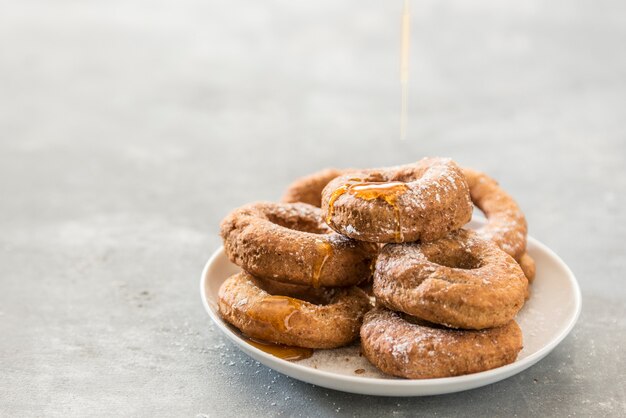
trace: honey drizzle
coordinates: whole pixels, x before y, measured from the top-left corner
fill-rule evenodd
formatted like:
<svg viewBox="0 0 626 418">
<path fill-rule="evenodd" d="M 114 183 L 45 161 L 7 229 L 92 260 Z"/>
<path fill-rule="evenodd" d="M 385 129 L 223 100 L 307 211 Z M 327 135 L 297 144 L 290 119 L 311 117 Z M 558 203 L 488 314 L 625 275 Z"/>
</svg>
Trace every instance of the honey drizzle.
<svg viewBox="0 0 626 418">
<path fill-rule="evenodd" d="M 249 344 L 267 353 L 279 358 L 289 361 L 296 361 L 310 358 L 313 354 L 314 350 L 310 348 L 297 347 L 271 343 L 269 342 L 259 340 L 243 335 L 242 338 Z"/>
<path fill-rule="evenodd" d="M 329 199 L 327 216 L 326 217 L 326 224 L 330 224 L 332 217 L 334 213 L 334 204 L 336 200 L 348 190 L 348 185 L 343 185 L 334 190 Z"/>
<path fill-rule="evenodd" d="M 400 215 L 400 211 L 398 206 L 394 204 L 393 206 L 394 210 L 394 214 L 396 226 L 394 233 L 394 238 L 397 243 L 402 242 L 404 238 L 402 231 L 401 219 Z"/>
<path fill-rule="evenodd" d="M 289 320 L 292 314 L 301 308 L 303 303 L 296 299 L 285 296 L 271 295 L 263 298 L 247 309 L 246 314 L 251 318 L 260 322 L 266 323 L 279 332 L 286 332 L 289 328 Z"/>
<path fill-rule="evenodd" d="M 382 199 L 393 208 L 396 226 L 394 236 L 396 242 L 402 242 L 403 238 L 401 223 L 400 210 L 397 204 L 398 197 L 404 193 L 408 188 L 407 184 L 403 182 L 363 182 L 359 179 L 351 179 L 345 184 L 339 187 L 331 194 L 326 222 L 329 223 L 334 212 L 334 203 L 343 194 L 348 193 L 358 198 L 369 201 L 369 200 Z"/>
<path fill-rule="evenodd" d="M 294 361 L 303 360 L 312 356 L 313 352 L 313 348 L 297 347 L 288 345 L 276 344 L 265 341 L 263 341 L 243 335 L 242 337 L 248 344 L 276 357 L 289 361 Z"/>
<path fill-rule="evenodd" d="M 320 278 L 322 270 L 325 264 L 328 259 L 332 254 L 332 247 L 330 243 L 324 240 L 316 240 L 317 250 L 319 256 L 316 263 L 313 266 L 312 283 L 312 287 L 316 288 L 320 288 Z"/>
</svg>

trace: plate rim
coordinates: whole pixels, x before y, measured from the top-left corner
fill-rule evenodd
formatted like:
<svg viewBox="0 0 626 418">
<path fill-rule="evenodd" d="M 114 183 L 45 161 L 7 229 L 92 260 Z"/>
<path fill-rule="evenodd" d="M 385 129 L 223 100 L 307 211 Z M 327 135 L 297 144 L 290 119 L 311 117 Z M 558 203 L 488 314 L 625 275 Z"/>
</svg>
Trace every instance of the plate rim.
<svg viewBox="0 0 626 418">
<path fill-rule="evenodd" d="M 316 369 L 278 358 L 249 344 L 244 345 L 244 341 L 214 312 L 205 296 L 205 291 L 209 269 L 220 256 L 225 256 L 223 245 L 214 251 L 203 268 L 200 283 L 200 295 L 202 303 L 210 318 L 224 334 L 248 355 L 267 366 L 291 377 L 312 384 L 346 392 L 385 396 L 419 396 L 457 392 L 483 386 L 503 380 L 532 366 L 542 359 L 567 337 L 579 319 L 582 308 L 582 298 L 581 291 L 575 276 L 569 267 L 557 254 L 544 244 L 528 235 L 528 242 L 545 253 L 565 271 L 574 291 L 575 314 L 570 317 L 566 327 L 545 346 L 525 358 L 504 366 L 481 372 L 459 376 L 429 379 L 400 379 L 391 377 L 386 379 L 338 374 L 323 370 Z M 398 388 L 400 393 L 389 393 Z M 349 390 L 341 385 L 350 385 Z M 382 395 L 380 388 L 386 389 Z M 294 376 L 296 371 L 299 376 Z"/>
</svg>

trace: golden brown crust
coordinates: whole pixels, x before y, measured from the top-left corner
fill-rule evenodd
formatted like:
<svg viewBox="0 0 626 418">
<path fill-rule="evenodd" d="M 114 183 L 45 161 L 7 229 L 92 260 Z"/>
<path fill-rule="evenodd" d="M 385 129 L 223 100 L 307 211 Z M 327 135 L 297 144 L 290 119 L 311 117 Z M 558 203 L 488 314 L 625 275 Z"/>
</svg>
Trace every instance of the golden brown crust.
<svg viewBox="0 0 626 418">
<path fill-rule="evenodd" d="M 256 276 L 294 284 L 313 286 L 348 286 L 357 284 L 371 276 L 370 265 L 377 252 L 376 246 L 368 243 L 358 242 L 338 234 L 329 229 L 322 219 L 320 209 L 304 203 L 282 203 L 258 202 L 236 209 L 222 221 L 221 230 L 225 251 L 231 261 Z"/>
<path fill-rule="evenodd" d="M 531 285 L 533 283 L 536 275 L 536 267 L 534 259 L 527 253 L 524 253 L 520 258 L 518 262 L 528 281 Z"/>
<path fill-rule="evenodd" d="M 520 208 L 513 198 L 501 188 L 496 181 L 484 173 L 464 167 L 463 172 L 467 181 L 473 203 L 484 213 L 487 219 L 487 223 L 477 231 L 482 237 L 494 241 L 503 250 L 517 260 L 525 253 L 527 241 L 527 223 L 524 215 Z"/>
<path fill-rule="evenodd" d="M 376 308 L 366 314 L 360 333 L 363 352 L 369 361 L 384 372 L 392 375 L 412 379 L 435 378 L 455 376 L 479 372 L 502 366 L 514 362 L 522 348 L 522 333 L 516 322 L 512 320 L 501 327 L 477 331 L 447 329 L 416 321 L 385 309 Z"/>
<path fill-rule="evenodd" d="M 361 289 L 354 287 L 325 290 L 317 296 L 325 300 L 325 304 L 310 303 L 305 300 L 283 295 L 272 295 L 262 288 L 264 284 L 248 273 L 242 272 L 228 278 L 221 286 L 219 292 L 218 308 L 222 317 L 250 337 L 274 343 L 310 348 L 335 348 L 349 344 L 357 337 L 363 316 L 371 306 L 368 297 Z"/>
<path fill-rule="evenodd" d="M 297 179 L 290 184 L 286 190 L 281 200 L 288 203 L 293 203 L 300 202 L 309 204 L 317 207 L 321 207 L 321 193 L 324 188 L 330 181 L 339 176 L 344 175 L 353 170 L 347 169 L 342 169 L 328 168 Z"/>
<path fill-rule="evenodd" d="M 469 168 L 464 168 L 463 172 L 466 178 L 473 201 L 486 215 L 491 223 L 480 231 L 484 236 L 494 240 L 520 263 L 531 283 L 534 277 L 534 273 L 529 265 L 531 261 L 526 260 L 526 266 L 521 264 L 521 248 L 526 248 L 526 235 L 527 227 L 524 215 L 512 197 L 505 192 L 496 182 L 485 174 Z M 321 193 L 325 186 L 332 180 L 347 173 L 360 171 L 355 169 L 340 169 L 328 168 L 296 180 L 288 188 L 283 198 L 285 202 L 304 202 L 317 206 L 321 206 Z M 508 239 L 513 238 L 513 245 Z M 523 234 L 521 241 L 519 232 Z M 513 227 L 509 229 L 506 224 Z"/>
<path fill-rule="evenodd" d="M 322 207 L 325 218 L 330 227 L 342 234 L 361 241 L 376 242 L 410 242 L 418 240 L 429 241 L 444 237 L 448 232 L 458 229 L 470 220 L 472 212 L 472 205 L 467 184 L 459 167 L 451 159 L 435 158 L 425 158 L 414 164 L 387 168 L 357 171 L 335 178 L 322 191 Z"/>
<path fill-rule="evenodd" d="M 518 264 L 491 241 L 481 239 L 473 231 L 459 230 L 440 240 L 428 243 L 396 244 L 387 244 L 379 254 L 374 275 L 374 292 L 378 302 L 394 310 L 401 311 L 425 320 L 455 328 L 480 329 L 500 326 L 512 320 L 524 303 L 528 282 Z"/>
</svg>

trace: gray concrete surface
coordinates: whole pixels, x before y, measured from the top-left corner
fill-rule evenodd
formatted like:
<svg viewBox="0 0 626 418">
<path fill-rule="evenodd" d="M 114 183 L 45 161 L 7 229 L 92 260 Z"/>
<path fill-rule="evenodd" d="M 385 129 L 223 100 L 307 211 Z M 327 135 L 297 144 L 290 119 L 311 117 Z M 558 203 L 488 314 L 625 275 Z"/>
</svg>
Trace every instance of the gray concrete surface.
<svg viewBox="0 0 626 418">
<path fill-rule="evenodd" d="M 4 1 L 0 6 L 0 416 L 412 416 L 625 416 L 626 410 L 624 344 L 626 340 L 626 287 L 624 283 L 626 223 L 626 3 L 616 0 L 550 1 L 414 1 L 409 140 L 399 142 L 398 42 L 400 2 L 359 0 L 301 2 L 270 0 L 198 1 Z M 517 198 L 527 213 L 532 234 L 558 252 L 578 276 L 583 294 L 583 313 L 573 333 L 547 358 L 522 374 L 485 388 L 444 396 L 407 399 L 357 396 L 319 388 L 290 379 L 251 361 L 220 335 L 202 309 L 198 293 L 199 274 L 208 256 L 219 246 L 218 222 L 231 208 L 256 199 L 275 199 L 293 177 L 327 166 L 375 166 L 408 162 L 426 155 L 448 156 L 494 174 Z"/>
</svg>

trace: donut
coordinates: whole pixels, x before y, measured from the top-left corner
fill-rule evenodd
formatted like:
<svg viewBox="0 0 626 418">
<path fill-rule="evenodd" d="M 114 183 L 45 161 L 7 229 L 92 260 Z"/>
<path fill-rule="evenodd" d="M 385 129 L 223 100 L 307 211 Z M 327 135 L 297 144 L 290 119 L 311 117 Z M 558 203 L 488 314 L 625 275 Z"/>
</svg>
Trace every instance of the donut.
<svg viewBox="0 0 626 418">
<path fill-rule="evenodd" d="M 366 358 L 379 369 L 390 375 L 412 379 L 440 378 L 474 373 L 492 369 L 514 362 L 522 348 L 522 333 L 516 321 L 510 321 L 500 327 L 481 330 L 456 330 L 444 328 L 401 314 L 384 309 L 376 308 L 366 314 L 360 332 L 362 351 Z"/>
<path fill-rule="evenodd" d="M 321 207 L 321 193 L 325 186 L 333 179 L 354 170 L 342 169 L 328 168 L 297 179 L 292 182 L 285 191 L 281 200 L 288 203 L 294 203 L 298 202 L 307 203 L 317 207 Z"/>
<path fill-rule="evenodd" d="M 257 202 L 239 208 L 230 213 L 221 223 L 221 235 L 223 239 L 225 252 L 231 261 L 257 277 L 272 279 L 278 281 L 315 287 L 355 285 L 371 277 L 370 266 L 378 250 L 376 246 L 369 243 L 359 242 L 334 232 L 324 223 L 320 209 L 304 203 L 285 203 Z"/>
<path fill-rule="evenodd" d="M 386 244 L 378 255 L 374 277 L 373 290 L 378 302 L 387 307 L 431 322 L 454 328 L 479 329 L 501 326 L 512 320 L 524 304 L 528 283 L 519 265 L 493 242 L 479 238 L 475 232 L 461 229 L 440 240 L 426 243 L 396 244 Z"/>
<path fill-rule="evenodd" d="M 487 219 L 487 223 L 476 231 L 484 238 L 492 240 L 503 250 L 518 261 L 526 251 L 527 237 L 527 225 L 525 217 L 519 206 L 511 196 L 502 189 L 496 181 L 484 173 L 464 167 L 463 172 L 467 181 L 472 201 L 484 214 Z"/>
<path fill-rule="evenodd" d="M 264 283 L 245 271 L 229 277 L 221 286 L 218 293 L 218 307 L 220 315 L 228 322 L 250 337 L 273 343 L 309 348 L 335 348 L 349 344 L 357 338 L 363 316 L 371 306 L 368 296 L 358 287 L 327 289 L 305 299 L 296 298 L 289 295 L 272 294 L 263 289 Z"/>
<path fill-rule="evenodd" d="M 288 202 L 302 202 L 311 204 L 318 207 L 321 207 L 321 193 L 324 188 L 332 179 L 357 170 L 351 169 L 342 169 L 328 168 L 298 179 L 293 182 L 286 190 L 283 197 L 283 201 Z M 463 171 L 469 186 L 471 196 L 474 189 L 473 203 L 477 205 L 482 203 L 475 196 L 479 196 L 477 185 L 480 172 L 464 167 Z M 533 282 L 536 273 L 534 260 L 525 252 L 518 261 L 530 284 Z M 514 219 L 525 219 L 523 214 L 514 217 Z M 504 242 L 501 236 L 497 242 Z M 520 211 L 519 207 L 515 204 L 516 211 Z M 523 230 L 523 225 L 518 229 Z M 512 196 L 508 198 L 512 201 Z M 511 252 L 513 256 L 516 252 Z"/>
<path fill-rule="evenodd" d="M 521 257 L 518 262 L 528 281 L 531 285 L 533 283 L 536 275 L 536 267 L 534 259 L 527 253 L 524 253 Z"/>
<path fill-rule="evenodd" d="M 331 228 L 339 233 L 361 241 L 383 243 L 394 242 L 431 241 L 443 237 L 449 232 L 460 228 L 471 219 L 472 205 L 466 181 L 460 168 L 451 159 L 433 158 L 426 158 L 412 164 L 381 169 L 354 171 L 331 180 L 322 192 L 322 207 L 326 222 Z"/>
</svg>

